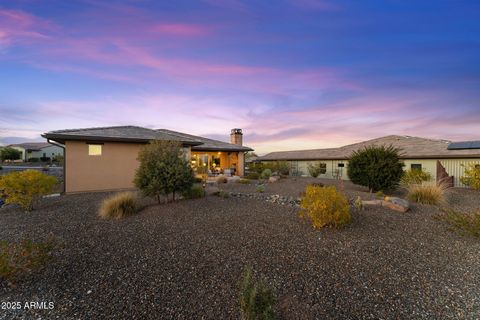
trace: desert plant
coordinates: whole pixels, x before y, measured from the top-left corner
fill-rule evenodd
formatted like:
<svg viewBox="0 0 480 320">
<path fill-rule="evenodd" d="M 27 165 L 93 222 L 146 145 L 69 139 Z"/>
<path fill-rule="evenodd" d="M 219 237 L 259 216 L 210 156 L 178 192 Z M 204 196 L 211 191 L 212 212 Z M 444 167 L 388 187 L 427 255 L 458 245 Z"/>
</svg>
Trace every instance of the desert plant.
<svg viewBox="0 0 480 320">
<path fill-rule="evenodd" d="M 290 171 L 290 164 L 286 161 L 276 161 L 270 169 L 273 171 L 274 171 L 281 175 L 285 176 L 289 175 Z"/>
<path fill-rule="evenodd" d="M 194 185 L 188 190 L 183 193 L 183 197 L 186 199 L 192 199 L 201 198 L 205 196 L 205 191 L 203 187 L 196 185 Z"/>
<path fill-rule="evenodd" d="M 41 268 L 51 257 L 54 245 L 53 237 L 45 242 L 35 243 L 30 240 L 22 240 L 19 244 L 13 243 L 9 243 L 5 241 L 0 241 L 0 278 L 12 282 L 16 280 L 20 276 L 32 272 L 33 270 Z"/>
<path fill-rule="evenodd" d="M 464 174 L 461 178 L 460 176 L 460 181 L 464 184 L 474 189 L 479 190 L 480 190 L 480 165 L 478 164 L 470 164 L 465 170 Z"/>
<path fill-rule="evenodd" d="M 0 178 L 0 189 L 6 197 L 6 204 L 11 203 L 20 205 L 24 209 L 28 211 L 33 210 L 35 202 L 44 195 L 50 194 L 58 181 L 55 177 L 44 174 L 36 170 L 27 170 L 23 171 L 12 172 Z"/>
<path fill-rule="evenodd" d="M 40 161 L 41 160 L 37 157 L 33 157 L 29 159 L 28 158 L 28 162 L 30 162 L 35 163 Z"/>
<path fill-rule="evenodd" d="M 445 203 L 444 194 L 445 190 L 447 189 L 447 185 L 444 183 L 440 183 L 436 185 L 430 185 L 412 184 L 407 187 L 408 195 L 407 193 L 407 198 L 412 201 L 423 204 L 436 205 Z"/>
<path fill-rule="evenodd" d="M 104 219 L 118 219 L 123 218 L 126 216 L 134 214 L 138 212 L 137 200 L 135 196 L 132 192 L 121 192 L 107 198 L 103 201 L 99 210 L 99 216 Z"/>
<path fill-rule="evenodd" d="M 57 163 L 59 165 L 63 166 L 64 162 L 64 156 L 62 155 L 57 155 L 53 158 L 53 162 Z"/>
<path fill-rule="evenodd" d="M 432 175 L 424 170 L 416 169 L 412 169 L 405 171 L 402 177 L 400 182 L 402 186 L 407 186 L 411 184 L 422 184 L 423 182 L 427 182 L 432 180 Z"/>
<path fill-rule="evenodd" d="M 326 172 L 326 163 L 322 163 L 320 162 L 318 163 L 309 163 L 307 167 L 309 173 L 312 177 L 316 178 L 321 174 L 325 174 Z"/>
<path fill-rule="evenodd" d="M 368 146 L 361 150 L 355 151 L 350 158 L 347 173 L 351 181 L 356 184 L 368 187 L 370 191 L 389 190 L 397 186 L 403 174 L 403 167 L 404 165 L 400 158 L 400 150 L 391 146 Z"/>
<path fill-rule="evenodd" d="M 243 272 L 240 287 L 240 306 L 243 319 L 248 320 L 267 320 L 274 319 L 275 315 L 273 307 L 275 303 L 273 291 L 263 279 L 258 282 L 254 281 L 251 268 L 248 268 Z"/>
<path fill-rule="evenodd" d="M 237 182 L 241 184 L 249 184 L 252 182 L 248 179 L 239 179 Z"/>
<path fill-rule="evenodd" d="M 350 209 L 348 201 L 345 195 L 337 190 L 334 186 L 326 187 L 310 186 L 306 187 L 305 192 L 300 205 L 303 210 L 301 216 L 306 215 L 312 222 L 314 228 L 321 228 L 326 226 L 339 227 L 343 226 L 351 221 Z"/>
<path fill-rule="evenodd" d="M 175 202 L 175 192 L 183 192 L 190 189 L 194 182 L 194 175 L 189 163 L 184 157 L 181 144 L 174 141 L 151 141 L 148 145 L 144 146 L 140 152 L 138 158 L 140 165 L 136 172 L 134 183 L 141 190 L 145 196 L 152 196 L 157 198 L 159 204 L 161 195 L 168 195 L 172 193 Z"/>
<path fill-rule="evenodd" d="M 261 179 L 268 179 L 272 176 L 272 172 L 270 168 L 269 170 L 268 168 L 263 170 L 260 176 Z"/>
<path fill-rule="evenodd" d="M 360 196 L 357 196 L 357 197 L 354 202 L 354 205 L 357 210 L 363 210 L 364 207 L 363 202 Z"/>
<path fill-rule="evenodd" d="M 381 191 L 377 191 L 375 194 L 375 195 L 377 198 L 381 198 L 381 199 L 385 198 L 385 196 L 384 192 L 380 190 Z"/>
<path fill-rule="evenodd" d="M 256 192 L 259 193 L 264 193 L 265 191 L 265 185 L 263 184 L 258 184 L 256 187 Z"/>
<path fill-rule="evenodd" d="M 246 178 L 252 180 L 258 180 L 260 176 L 260 174 L 254 171 L 250 172 L 249 172 Z"/>
<path fill-rule="evenodd" d="M 217 177 L 216 180 L 216 181 L 218 184 L 227 183 L 228 181 L 227 177 L 221 175 Z"/>
<path fill-rule="evenodd" d="M 454 210 L 450 209 L 444 209 L 444 214 L 438 217 L 446 222 L 451 226 L 453 230 L 458 232 L 461 234 L 469 234 L 475 237 L 480 238 L 480 209 L 478 209 L 472 213 L 466 213 L 458 212 Z"/>
<path fill-rule="evenodd" d="M 219 190 L 213 193 L 213 194 L 219 197 L 224 198 L 228 198 L 230 197 L 230 193 L 226 191 L 222 190 Z"/>
<path fill-rule="evenodd" d="M 18 160 L 21 158 L 22 152 L 18 150 L 11 147 L 0 148 L 0 159 L 1 161 L 10 160 Z"/>
</svg>

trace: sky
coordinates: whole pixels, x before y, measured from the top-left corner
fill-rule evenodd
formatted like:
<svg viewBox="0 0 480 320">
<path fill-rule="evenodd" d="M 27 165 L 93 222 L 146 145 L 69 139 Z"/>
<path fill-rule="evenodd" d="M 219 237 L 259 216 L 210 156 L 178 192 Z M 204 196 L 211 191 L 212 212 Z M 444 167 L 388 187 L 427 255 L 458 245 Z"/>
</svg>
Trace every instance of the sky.
<svg viewBox="0 0 480 320">
<path fill-rule="evenodd" d="M 333 147 L 392 134 L 456 140 L 480 140 L 480 1 L 376 0 L 289 0 L 267 1 L 220 0 L 177 1 L 23 0 L 0 0 L 0 144 L 39 140 L 41 133 L 60 129 L 125 125 L 164 128 L 228 141 L 231 128 L 243 128 L 244 143 L 262 154 L 272 151 Z"/>
</svg>

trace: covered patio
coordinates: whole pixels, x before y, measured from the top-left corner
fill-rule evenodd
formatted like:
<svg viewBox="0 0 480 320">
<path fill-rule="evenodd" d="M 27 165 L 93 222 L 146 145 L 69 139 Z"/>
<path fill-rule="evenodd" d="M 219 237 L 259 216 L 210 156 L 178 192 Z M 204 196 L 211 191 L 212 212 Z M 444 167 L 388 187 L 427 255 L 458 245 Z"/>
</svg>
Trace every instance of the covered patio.
<svg viewBox="0 0 480 320">
<path fill-rule="evenodd" d="M 216 176 L 222 174 L 226 176 L 243 175 L 243 169 L 238 166 L 241 165 L 239 158 L 239 152 L 215 151 L 191 151 L 191 165 L 196 175 L 201 176 L 199 175 Z"/>
</svg>

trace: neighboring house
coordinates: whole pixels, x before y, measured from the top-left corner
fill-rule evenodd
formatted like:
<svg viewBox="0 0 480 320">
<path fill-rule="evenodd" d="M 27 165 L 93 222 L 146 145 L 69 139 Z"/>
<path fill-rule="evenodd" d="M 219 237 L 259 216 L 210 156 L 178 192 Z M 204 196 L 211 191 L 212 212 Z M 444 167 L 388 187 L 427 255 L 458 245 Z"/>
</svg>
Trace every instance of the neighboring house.
<svg viewBox="0 0 480 320">
<path fill-rule="evenodd" d="M 63 150 L 61 147 L 53 145 L 49 143 L 43 142 L 25 142 L 27 143 L 13 144 L 8 146 L 22 152 L 21 159 L 24 161 L 28 161 L 33 158 L 38 158 L 36 159 L 44 158 L 44 159 L 48 158 L 48 160 L 55 158 L 57 156 L 63 156 Z"/>
<path fill-rule="evenodd" d="M 452 143 L 446 140 L 438 140 L 407 136 L 392 135 L 336 148 L 275 152 L 270 153 L 258 158 L 257 161 L 265 162 L 278 161 L 288 161 L 291 166 L 291 174 L 296 175 L 308 175 L 308 163 L 322 162 L 326 164 L 327 172 L 319 177 L 334 179 L 343 179 L 348 180 L 347 172 L 348 160 L 353 152 L 372 145 L 391 145 L 401 149 L 401 157 L 405 164 L 405 169 L 423 169 L 431 174 L 435 181 L 446 180 L 452 185 L 458 187 L 465 186 L 460 182 L 460 178 L 464 173 L 465 167 L 470 164 L 480 165 L 480 142 L 473 142 Z"/>
<path fill-rule="evenodd" d="M 111 190 L 130 189 L 134 187 L 133 183 L 135 172 L 139 165 L 137 158 L 139 150 L 151 140 L 160 140 L 177 141 L 182 144 L 186 156 L 195 171 L 212 175 L 220 173 L 244 176 L 244 153 L 253 150 L 242 145 L 243 141 L 243 134 L 241 129 L 232 129 L 230 136 L 230 143 L 224 142 L 164 129 L 155 130 L 136 126 L 119 126 L 114 127 L 91 128 L 53 131 L 41 135 L 45 138 L 65 147 L 65 189 L 67 193 Z"/>
</svg>

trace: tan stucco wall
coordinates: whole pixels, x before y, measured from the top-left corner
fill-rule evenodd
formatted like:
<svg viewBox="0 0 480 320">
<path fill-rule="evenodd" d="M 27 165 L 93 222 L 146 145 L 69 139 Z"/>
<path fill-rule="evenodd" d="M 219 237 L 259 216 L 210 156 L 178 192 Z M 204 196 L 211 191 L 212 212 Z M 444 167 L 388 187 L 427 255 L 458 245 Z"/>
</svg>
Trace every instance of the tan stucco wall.
<svg viewBox="0 0 480 320">
<path fill-rule="evenodd" d="M 65 143 L 66 149 L 66 193 L 91 191 L 112 190 L 127 189 L 134 188 L 133 181 L 135 172 L 139 164 L 137 160 L 138 153 L 143 144 L 125 143 L 107 142 L 102 145 L 102 156 L 88 156 L 88 143 L 79 141 L 68 141 Z"/>
</svg>

